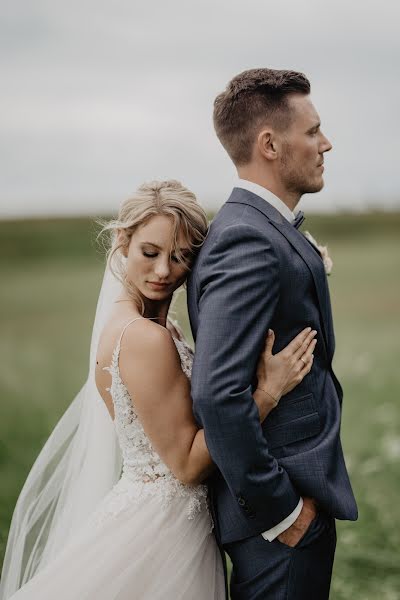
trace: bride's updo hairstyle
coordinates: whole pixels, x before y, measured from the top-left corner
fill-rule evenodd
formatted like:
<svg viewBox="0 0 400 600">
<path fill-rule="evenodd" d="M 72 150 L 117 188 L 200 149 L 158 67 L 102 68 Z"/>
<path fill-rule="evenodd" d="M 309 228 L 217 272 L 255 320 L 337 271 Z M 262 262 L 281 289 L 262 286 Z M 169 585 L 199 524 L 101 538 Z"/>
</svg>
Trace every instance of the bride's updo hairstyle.
<svg viewBox="0 0 400 600">
<path fill-rule="evenodd" d="M 101 233 L 110 233 L 111 241 L 107 254 L 107 264 L 114 275 L 124 286 L 130 296 L 134 300 L 142 314 L 144 310 L 143 302 L 134 284 L 127 280 L 124 251 L 128 248 L 132 234 L 141 226 L 147 223 L 152 217 L 160 215 L 169 217 L 173 224 L 173 232 L 172 251 L 183 266 L 189 271 L 194 258 L 205 239 L 208 229 L 208 222 L 206 214 L 197 201 L 195 195 L 178 181 L 174 180 L 154 181 L 141 185 L 132 197 L 123 202 L 119 211 L 118 218 L 109 222 L 104 225 Z M 190 258 L 183 256 L 180 252 L 178 246 L 178 238 L 181 230 L 184 235 L 191 251 Z"/>
</svg>

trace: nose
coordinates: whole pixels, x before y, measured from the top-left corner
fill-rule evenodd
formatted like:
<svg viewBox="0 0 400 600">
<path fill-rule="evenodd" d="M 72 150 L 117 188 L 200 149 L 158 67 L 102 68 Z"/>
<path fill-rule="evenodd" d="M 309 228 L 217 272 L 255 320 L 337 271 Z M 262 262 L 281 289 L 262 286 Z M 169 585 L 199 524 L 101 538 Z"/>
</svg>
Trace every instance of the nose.
<svg viewBox="0 0 400 600">
<path fill-rule="evenodd" d="M 322 134 L 321 147 L 321 151 L 320 149 L 321 154 L 330 151 L 332 148 L 332 144 L 324 134 Z"/>
<path fill-rule="evenodd" d="M 168 258 L 161 257 L 156 263 L 155 268 L 155 275 L 161 280 L 165 279 L 169 276 L 170 270 L 170 263 Z"/>
</svg>

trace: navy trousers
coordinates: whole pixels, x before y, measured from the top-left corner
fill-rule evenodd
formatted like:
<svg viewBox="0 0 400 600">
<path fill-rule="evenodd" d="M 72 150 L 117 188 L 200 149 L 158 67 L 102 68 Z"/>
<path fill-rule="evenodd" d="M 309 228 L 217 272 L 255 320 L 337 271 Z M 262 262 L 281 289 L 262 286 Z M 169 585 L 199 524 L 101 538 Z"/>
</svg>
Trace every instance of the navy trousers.
<svg viewBox="0 0 400 600">
<path fill-rule="evenodd" d="M 233 566 L 230 587 L 231 600 L 328 600 L 336 542 L 336 533 L 335 520 L 321 511 L 319 511 L 302 538 L 295 547 L 289 547 L 276 539 L 270 543 L 260 535 L 236 542 L 227 544 L 224 547 L 231 559 Z"/>
</svg>

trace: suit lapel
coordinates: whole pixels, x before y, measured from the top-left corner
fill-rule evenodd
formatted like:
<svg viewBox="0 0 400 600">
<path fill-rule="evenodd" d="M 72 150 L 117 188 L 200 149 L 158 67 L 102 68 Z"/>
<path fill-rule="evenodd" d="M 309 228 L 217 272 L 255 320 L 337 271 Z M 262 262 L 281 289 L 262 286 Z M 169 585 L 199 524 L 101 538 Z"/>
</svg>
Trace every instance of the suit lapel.
<svg viewBox="0 0 400 600">
<path fill-rule="evenodd" d="M 318 255 L 322 260 L 322 256 L 318 248 L 303 234 L 302 234 L 303 236 L 313 249 Z"/>
<path fill-rule="evenodd" d="M 318 299 L 320 311 L 322 316 L 323 332 L 326 347 L 329 348 L 328 327 L 329 315 L 328 313 L 330 305 L 329 299 L 325 272 L 322 260 L 311 246 L 311 245 L 300 232 L 293 227 L 286 219 L 286 223 L 272 223 L 285 237 L 301 256 L 307 265 L 313 278 Z"/>
<path fill-rule="evenodd" d="M 324 266 L 319 252 L 305 237 L 305 236 L 283 217 L 279 211 L 262 198 L 250 192 L 235 187 L 227 203 L 236 203 L 247 204 L 258 210 L 266 216 L 271 223 L 286 239 L 298 253 L 302 258 L 308 267 L 313 278 L 318 299 L 320 312 L 322 317 L 323 334 L 325 346 L 328 355 L 330 355 L 330 342 L 328 333 L 331 329 L 331 310 L 329 294 Z"/>
</svg>

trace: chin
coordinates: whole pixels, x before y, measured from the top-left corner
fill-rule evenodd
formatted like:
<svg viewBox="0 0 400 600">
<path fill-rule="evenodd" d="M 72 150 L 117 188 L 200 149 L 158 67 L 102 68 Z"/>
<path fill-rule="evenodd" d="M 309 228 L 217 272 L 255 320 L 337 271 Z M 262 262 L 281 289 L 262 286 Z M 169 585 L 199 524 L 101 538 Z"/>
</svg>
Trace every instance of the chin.
<svg viewBox="0 0 400 600">
<path fill-rule="evenodd" d="M 161 301 L 167 298 L 170 294 L 164 291 L 151 290 L 146 287 L 146 289 L 144 289 L 140 290 L 140 293 L 143 299 L 151 301 Z"/>
<path fill-rule="evenodd" d="M 171 295 L 171 293 L 169 293 L 161 291 L 158 292 L 156 291 L 152 292 L 149 292 L 147 295 L 148 299 L 155 301 L 160 301 L 167 300 Z"/>
<path fill-rule="evenodd" d="M 312 193 L 316 193 L 322 190 L 324 186 L 324 182 L 323 179 L 318 180 L 320 181 L 316 181 L 312 184 L 308 185 L 304 192 L 302 193 L 307 194 Z"/>
</svg>

